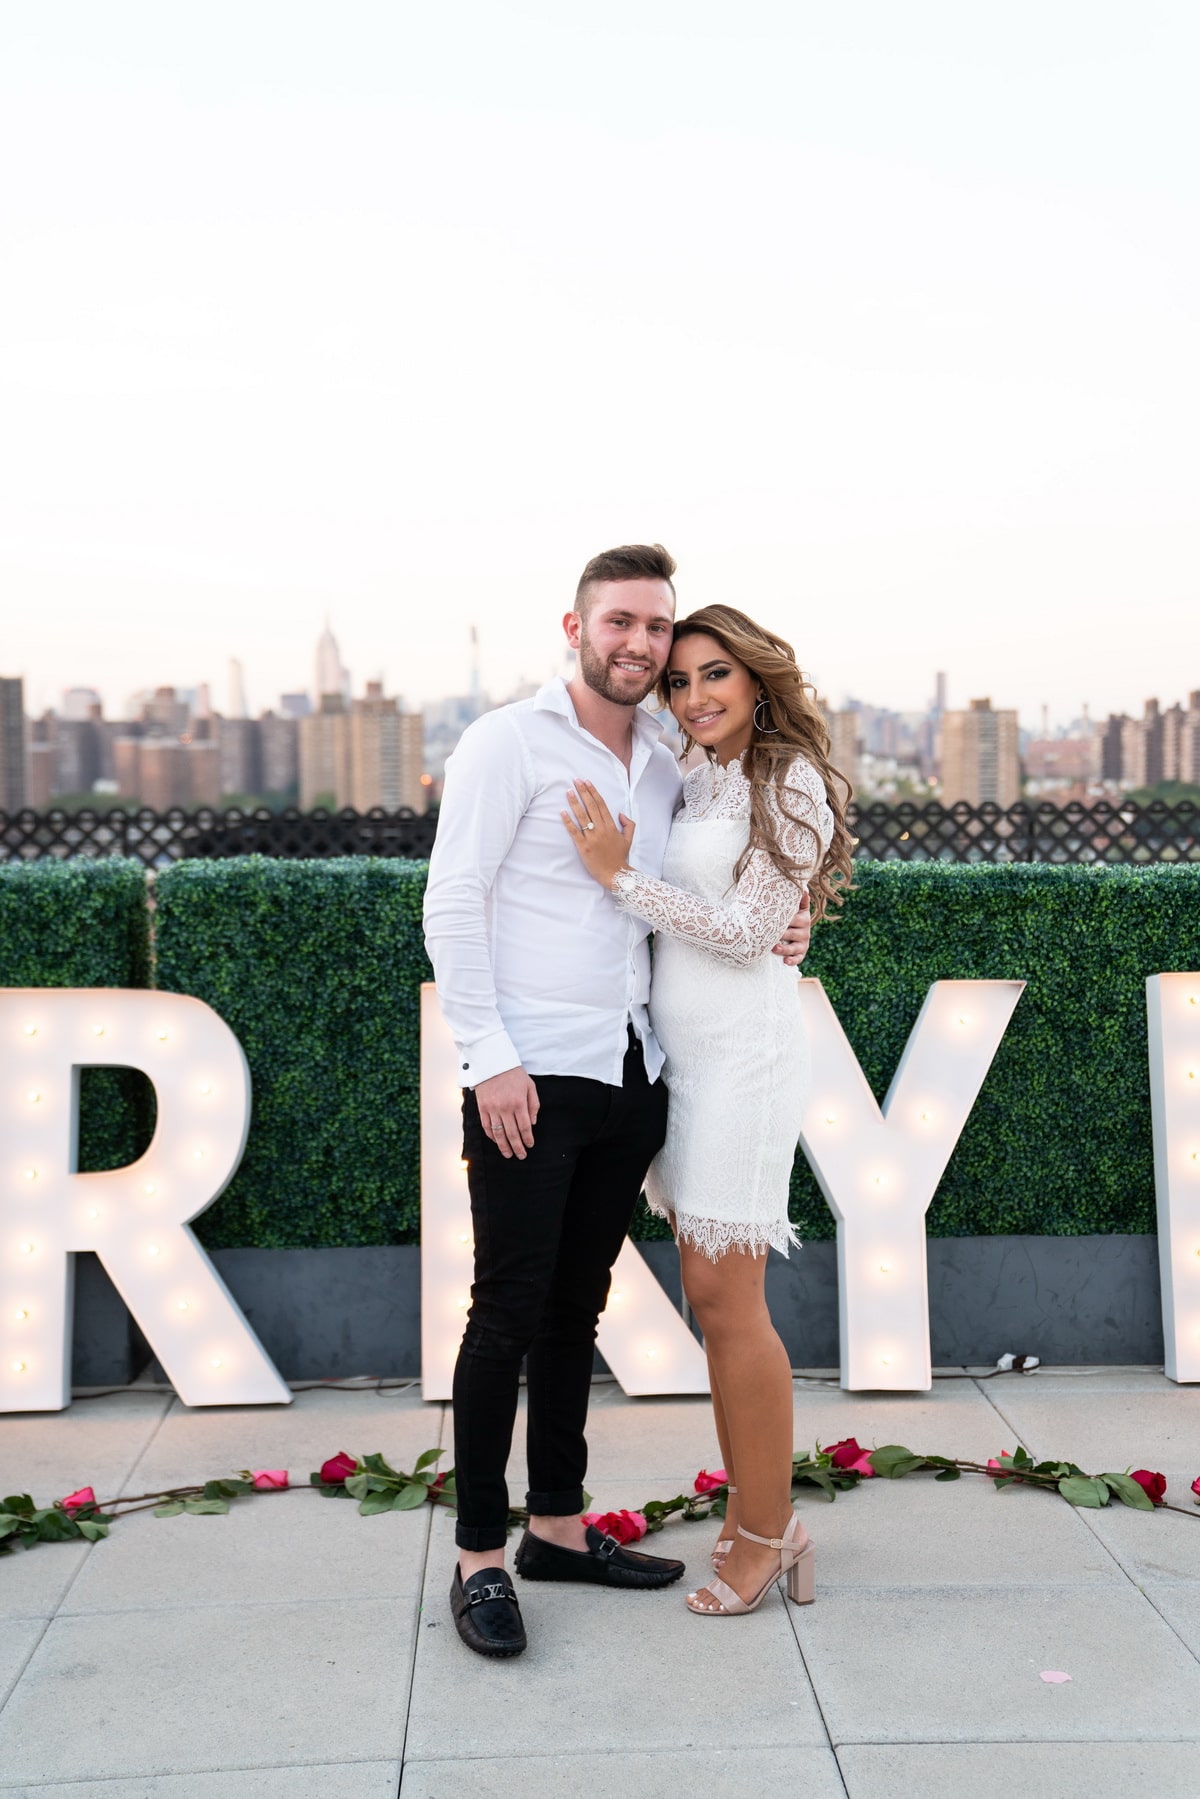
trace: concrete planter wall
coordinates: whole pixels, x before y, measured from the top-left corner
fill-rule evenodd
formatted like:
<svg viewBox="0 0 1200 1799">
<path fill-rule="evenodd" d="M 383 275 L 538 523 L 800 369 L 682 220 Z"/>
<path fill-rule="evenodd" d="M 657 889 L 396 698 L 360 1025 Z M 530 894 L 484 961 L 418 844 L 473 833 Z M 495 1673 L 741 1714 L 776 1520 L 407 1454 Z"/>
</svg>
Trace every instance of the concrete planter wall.
<svg viewBox="0 0 1200 1799">
<path fill-rule="evenodd" d="M 927 1243 L 933 1361 L 939 1365 L 990 1364 L 1003 1352 L 1030 1353 L 1057 1364 L 1158 1363 L 1164 1358 L 1156 1239 L 1152 1234 L 1075 1237 L 1003 1236 L 933 1239 Z M 420 1375 L 420 1249 L 392 1245 L 376 1248 L 232 1249 L 213 1251 L 213 1261 L 285 1379 Z M 838 1366 L 836 1245 L 824 1240 L 810 1244 L 787 1260 L 772 1254 L 766 1275 L 771 1311 L 795 1367 Z M 151 1352 L 94 1255 L 77 1256 L 73 1380 L 76 1385 L 124 1384 L 152 1362 Z M 676 1304 L 679 1299 L 677 1259 L 670 1243 L 643 1243 L 639 1247 Z"/>
</svg>

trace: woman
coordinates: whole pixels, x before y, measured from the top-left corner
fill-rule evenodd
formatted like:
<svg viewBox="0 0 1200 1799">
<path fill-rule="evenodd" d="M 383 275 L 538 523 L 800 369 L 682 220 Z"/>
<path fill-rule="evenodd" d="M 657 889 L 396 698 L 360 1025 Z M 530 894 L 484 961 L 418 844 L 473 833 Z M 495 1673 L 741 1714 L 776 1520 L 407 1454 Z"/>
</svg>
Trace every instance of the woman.
<svg viewBox="0 0 1200 1799">
<path fill-rule="evenodd" d="M 579 782 L 562 817 L 590 874 L 656 931 L 650 1017 L 667 1059 L 664 1073 L 670 1097 L 667 1139 L 646 1180 L 651 1208 L 670 1220 L 678 1243 L 684 1291 L 704 1333 L 717 1435 L 729 1481 L 728 1535 L 713 1552 L 715 1579 L 686 1602 L 701 1615 L 732 1615 L 753 1610 L 785 1574 L 790 1598 L 801 1604 L 813 1598 L 812 1544 L 791 1505 L 792 1389 L 789 1357 L 770 1320 L 764 1290 L 766 1251 L 796 1242 L 787 1217 L 789 1179 L 805 1101 L 808 1056 L 794 976 L 771 951 L 807 887 L 818 920 L 851 874 L 851 841 L 843 814 L 849 786 L 828 761 L 828 733 L 789 645 L 731 607 L 707 606 L 678 624 L 661 690 L 683 733 L 685 754 L 699 744 L 708 758 L 687 775 L 659 881 L 628 866 L 635 825 L 622 815 L 616 824 L 593 785 Z"/>
</svg>

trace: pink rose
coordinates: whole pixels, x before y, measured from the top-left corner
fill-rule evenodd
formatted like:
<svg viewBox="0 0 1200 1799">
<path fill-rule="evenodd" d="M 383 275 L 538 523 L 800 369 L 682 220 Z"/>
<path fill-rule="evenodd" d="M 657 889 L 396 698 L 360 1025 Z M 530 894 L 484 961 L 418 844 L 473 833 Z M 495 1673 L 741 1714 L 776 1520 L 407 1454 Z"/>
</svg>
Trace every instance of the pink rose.
<svg viewBox="0 0 1200 1799">
<path fill-rule="evenodd" d="M 1132 1471 L 1131 1478 L 1141 1486 L 1155 1505 L 1162 1505 L 1167 1485 L 1165 1477 L 1162 1473 L 1143 1469 Z"/>
<path fill-rule="evenodd" d="M 327 1460 L 321 1465 L 320 1476 L 322 1482 L 328 1485 L 337 1485 L 344 1484 L 346 1478 L 357 1471 L 357 1461 L 345 1452 L 339 1452 L 337 1455 Z"/>
<path fill-rule="evenodd" d="M 94 1491 L 90 1485 L 76 1491 L 59 1501 L 60 1506 L 68 1515 L 72 1515 L 77 1511 L 87 1507 L 93 1507 L 97 1504 Z"/>
<path fill-rule="evenodd" d="M 694 1489 L 695 1493 L 704 1493 L 713 1491 L 727 1485 L 728 1477 L 726 1471 L 722 1468 L 714 1471 L 700 1470 L 695 1478 Z"/>
<path fill-rule="evenodd" d="M 589 1513 L 583 1514 L 583 1523 L 593 1525 L 599 1530 L 622 1544 L 634 1543 L 647 1533 L 647 1520 L 643 1514 L 626 1510 L 604 1514 Z"/>
<path fill-rule="evenodd" d="M 874 1471 L 869 1459 L 869 1452 L 863 1450 L 854 1437 L 824 1448 L 824 1453 L 829 1454 L 835 1467 L 845 1471 L 856 1472 L 865 1477 L 873 1477 Z"/>
<path fill-rule="evenodd" d="M 1191 1485 L 1191 1490 L 1193 1494 L 1200 1498 L 1200 1476 L 1198 1476 Z"/>
<path fill-rule="evenodd" d="M 284 1470 L 260 1470 L 253 1472 L 252 1478 L 253 1487 L 257 1490 L 280 1490 L 287 1489 L 289 1485 L 288 1472 Z"/>
</svg>

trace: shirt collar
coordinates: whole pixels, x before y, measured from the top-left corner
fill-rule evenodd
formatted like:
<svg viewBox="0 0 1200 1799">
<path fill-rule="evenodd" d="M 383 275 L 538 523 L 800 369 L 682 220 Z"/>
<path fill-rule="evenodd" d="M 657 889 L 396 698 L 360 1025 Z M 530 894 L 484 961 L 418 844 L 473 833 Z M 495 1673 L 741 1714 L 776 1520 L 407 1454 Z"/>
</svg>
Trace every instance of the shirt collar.
<svg viewBox="0 0 1200 1799">
<path fill-rule="evenodd" d="M 534 697 L 533 709 L 556 712 L 563 716 L 577 729 L 581 729 L 570 693 L 564 677 L 556 676 L 543 686 Z M 635 738 L 651 745 L 658 742 L 664 735 L 664 727 L 656 722 L 655 716 L 640 705 L 634 709 L 633 727 Z"/>
</svg>

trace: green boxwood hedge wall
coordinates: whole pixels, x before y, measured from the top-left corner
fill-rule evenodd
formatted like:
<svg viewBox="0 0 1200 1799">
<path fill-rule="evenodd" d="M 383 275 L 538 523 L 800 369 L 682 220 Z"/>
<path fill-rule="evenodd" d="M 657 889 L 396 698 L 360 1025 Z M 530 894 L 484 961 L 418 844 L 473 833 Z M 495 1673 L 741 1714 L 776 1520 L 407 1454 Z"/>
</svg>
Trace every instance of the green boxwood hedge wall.
<svg viewBox="0 0 1200 1799">
<path fill-rule="evenodd" d="M 208 1246 L 292 1247 L 416 1242 L 419 1235 L 419 986 L 432 976 L 423 946 L 421 911 L 427 865 L 388 859 L 283 860 L 252 858 L 179 863 L 158 877 L 156 917 L 157 981 L 161 988 L 196 996 L 217 1010 L 244 1047 L 253 1082 L 252 1120 L 245 1157 L 230 1187 L 193 1227 Z"/>
<path fill-rule="evenodd" d="M 146 987 L 150 982 L 149 937 L 145 875 L 141 862 L 120 858 L 69 860 L 0 864 L 0 988 Z M 87 1172 L 124 1166 L 143 1152 L 153 1131 L 154 1092 L 144 1076 L 122 1068 L 85 1068 L 80 1083 L 79 1168 Z"/>
<path fill-rule="evenodd" d="M 876 1096 L 882 1100 L 928 987 L 937 978 L 1024 978 L 1028 985 L 929 1213 L 931 1236 L 1154 1231 L 1155 1223 L 1143 979 L 1153 972 L 1200 970 L 1200 868 L 861 864 L 841 921 L 816 931 L 806 970 L 822 979 Z M 157 877 L 157 984 L 209 1002 L 242 1040 L 254 1080 L 254 1108 L 245 1161 L 227 1192 L 196 1224 L 210 1246 L 305 1246 L 416 1242 L 419 1228 L 419 984 L 430 977 L 419 923 L 426 865 L 388 860 L 281 861 L 252 858 L 178 864 Z M 145 985 L 149 982 L 143 873 L 131 863 L 78 861 L 0 868 L 0 985 Z M 129 1074 L 94 1070 L 88 1075 L 82 1167 L 112 1166 L 129 1159 L 145 1134 L 146 1109 Z M 832 1237 L 835 1225 L 801 1156 L 792 1182 L 791 1212 L 803 1236 Z M 660 1235 L 658 1222 L 642 1217 L 634 1234 Z"/>
<path fill-rule="evenodd" d="M 842 922 L 817 930 L 804 970 L 823 982 L 877 1099 L 882 1101 L 928 987 L 936 978 L 1025 979 L 1028 984 L 926 1218 L 929 1236 L 1153 1232 L 1156 1224 L 1148 1081 L 1145 977 L 1153 973 L 1200 970 L 1200 867 L 1167 865 L 1094 868 L 1045 865 L 888 864 L 859 864 Z M 791 1213 L 802 1236 L 831 1238 L 837 1228 L 802 1156 L 792 1181 Z"/>
</svg>

